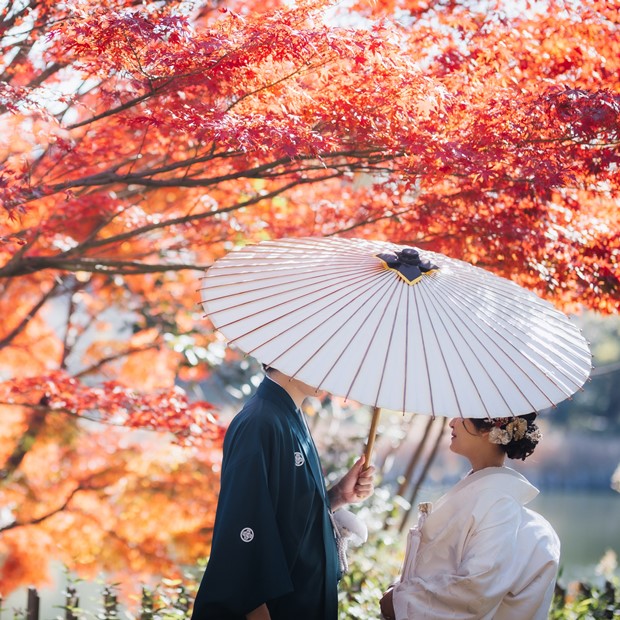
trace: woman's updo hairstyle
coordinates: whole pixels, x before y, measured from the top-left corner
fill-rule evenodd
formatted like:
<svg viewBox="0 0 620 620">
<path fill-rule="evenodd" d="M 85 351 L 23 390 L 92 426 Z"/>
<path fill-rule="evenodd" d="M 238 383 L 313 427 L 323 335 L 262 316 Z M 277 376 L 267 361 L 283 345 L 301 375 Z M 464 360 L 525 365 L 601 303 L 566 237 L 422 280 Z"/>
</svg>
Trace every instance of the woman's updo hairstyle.
<svg viewBox="0 0 620 620">
<path fill-rule="evenodd" d="M 524 460 L 533 453 L 534 449 L 541 439 L 542 435 L 537 424 L 535 423 L 536 413 L 534 412 L 529 414 L 507 418 L 477 419 L 470 419 L 478 431 L 489 431 L 489 441 L 498 445 L 506 454 L 508 458 Z"/>
</svg>

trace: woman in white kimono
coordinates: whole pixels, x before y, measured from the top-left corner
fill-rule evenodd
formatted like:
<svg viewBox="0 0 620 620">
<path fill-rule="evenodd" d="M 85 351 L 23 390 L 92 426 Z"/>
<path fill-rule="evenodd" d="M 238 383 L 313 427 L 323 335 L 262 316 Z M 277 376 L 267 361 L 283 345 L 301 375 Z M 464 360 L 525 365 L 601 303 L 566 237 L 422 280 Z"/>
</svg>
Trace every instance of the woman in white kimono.
<svg viewBox="0 0 620 620">
<path fill-rule="evenodd" d="M 524 459 L 532 453 L 542 435 L 534 421 L 536 413 L 512 418 L 480 419 L 453 419 L 450 424 L 452 430 L 450 450 L 470 460 L 472 471 L 433 505 L 421 504 L 418 526 L 410 531 L 402 573 L 399 580 L 387 590 L 380 602 L 382 616 L 388 620 L 545 620 L 548 616 L 558 570 L 560 545 L 555 531 L 543 517 L 524 506 L 539 493 L 522 475 L 504 465 L 505 458 Z"/>
</svg>

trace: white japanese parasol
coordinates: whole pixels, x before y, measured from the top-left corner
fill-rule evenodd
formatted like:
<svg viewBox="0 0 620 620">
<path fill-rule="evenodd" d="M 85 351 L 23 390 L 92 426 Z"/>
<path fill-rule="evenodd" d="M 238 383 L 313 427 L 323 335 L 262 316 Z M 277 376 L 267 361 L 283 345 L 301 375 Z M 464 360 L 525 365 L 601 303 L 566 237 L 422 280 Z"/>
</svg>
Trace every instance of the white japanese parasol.
<svg viewBox="0 0 620 620">
<path fill-rule="evenodd" d="M 583 386 L 591 371 L 591 355 L 585 338 L 568 317 L 548 302 L 511 281 L 445 255 L 387 242 L 336 238 L 289 238 L 246 246 L 219 259 L 207 271 L 200 290 L 203 307 L 216 328 L 235 346 L 258 360 L 316 388 L 375 408 L 367 450 L 368 461 L 371 453 L 379 411 L 385 409 L 437 416 L 505 417 L 543 410 L 569 397 Z"/>
</svg>

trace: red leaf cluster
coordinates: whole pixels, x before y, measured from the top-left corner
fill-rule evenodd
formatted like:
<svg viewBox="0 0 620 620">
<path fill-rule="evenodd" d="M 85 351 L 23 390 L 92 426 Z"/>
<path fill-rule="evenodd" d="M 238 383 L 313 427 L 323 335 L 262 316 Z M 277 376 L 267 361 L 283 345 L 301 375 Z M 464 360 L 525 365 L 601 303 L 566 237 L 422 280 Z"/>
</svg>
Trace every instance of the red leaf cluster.
<svg viewBox="0 0 620 620">
<path fill-rule="evenodd" d="M 178 387 L 142 394 L 116 381 L 108 381 L 97 387 L 87 386 L 65 372 L 56 372 L 45 376 L 23 377 L 0 384 L 0 403 L 21 406 L 46 408 L 50 412 L 60 412 L 100 422 L 136 429 L 146 429 L 172 433 L 177 441 L 185 446 L 198 439 L 217 442 L 223 439 L 224 427 L 217 422 L 217 418 L 212 406 L 205 402 L 189 402 L 184 392 Z"/>
</svg>

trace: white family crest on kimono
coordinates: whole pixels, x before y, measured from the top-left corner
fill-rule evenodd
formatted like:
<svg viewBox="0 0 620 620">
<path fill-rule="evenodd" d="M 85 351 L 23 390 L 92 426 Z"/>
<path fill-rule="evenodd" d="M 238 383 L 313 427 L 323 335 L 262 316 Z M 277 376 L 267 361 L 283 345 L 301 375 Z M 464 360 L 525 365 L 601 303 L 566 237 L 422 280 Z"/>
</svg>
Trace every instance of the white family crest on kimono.
<svg viewBox="0 0 620 620">
<path fill-rule="evenodd" d="M 525 507 L 539 492 L 521 474 L 507 467 L 489 467 L 468 475 L 437 501 L 432 509 L 429 504 L 421 513 L 418 525 L 410 531 L 401 579 L 393 588 L 393 602 L 396 620 L 546 620 L 553 594 L 559 561 L 559 539 L 550 524 L 539 514 Z"/>
</svg>

